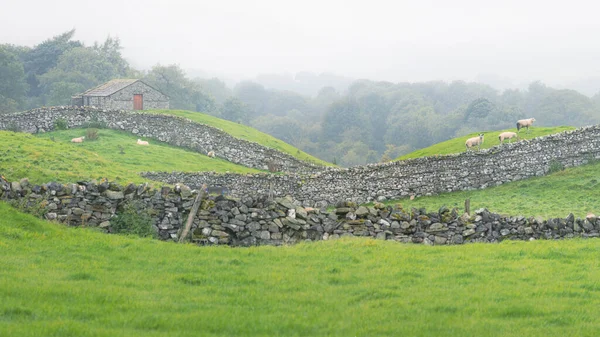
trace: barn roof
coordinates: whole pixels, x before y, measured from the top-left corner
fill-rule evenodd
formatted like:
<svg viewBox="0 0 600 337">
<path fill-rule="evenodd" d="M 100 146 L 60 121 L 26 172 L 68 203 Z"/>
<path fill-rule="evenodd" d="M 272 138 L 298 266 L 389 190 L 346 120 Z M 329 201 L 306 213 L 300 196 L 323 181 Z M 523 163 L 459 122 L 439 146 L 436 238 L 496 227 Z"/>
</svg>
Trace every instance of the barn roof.
<svg viewBox="0 0 600 337">
<path fill-rule="evenodd" d="M 114 79 L 94 88 L 88 90 L 83 93 L 82 96 L 107 96 L 111 95 L 120 90 L 140 80 L 138 79 Z"/>
</svg>

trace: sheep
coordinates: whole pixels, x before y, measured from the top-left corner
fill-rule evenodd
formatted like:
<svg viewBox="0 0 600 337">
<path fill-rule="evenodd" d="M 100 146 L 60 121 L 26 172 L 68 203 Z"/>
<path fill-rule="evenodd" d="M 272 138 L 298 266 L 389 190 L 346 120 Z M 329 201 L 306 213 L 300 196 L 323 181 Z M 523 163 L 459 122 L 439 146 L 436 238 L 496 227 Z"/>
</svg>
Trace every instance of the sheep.
<svg viewBox="0 0 600 337">
<path fill-rule="evenodd" d="M 480 150 L 480 147 L 484 140 L 484 135 L 482 132 L 478 137 L 474 137 L 467 139 L 466 143 L 465 141 L 466 150 L 468 151 L 468 149 L 476 145 L 478 146 L 478 150 Z"/>
<path fill-rule="evenodd" d="M 213 151 L 209 151 L 207 154 L 207 156 L 211 158 L 215 158 L 215 152 Z"/>
<path fill-rule="evenodd" d="M 499 138 L 501 144 L 502 144 L 504 140 L 509 139 L 516 138 L 518 142 L 519 138 L 519 137 L 517 133 L 513 132 L 504 132 L 499 135 Z"/>
<path fill-rule="evenodd" d="M 81 136 L 83 137 L 73 138 L 71 141 L 71 142 L 76 143 L 82 143 L 84 141 L 85 137 L 86 136 Z"/>
<path fill-rule="evenodd" d="M 527 133 L 529 133 L 529 127 L 532 126 L 533 122 L 535 122 L 535 118 L 528 118 L 530 119 L 526 119 L 518 120 L 516 124 L 517 128 L 518 133 L 519 132 L 521 128 L 527 128 Z"/>
<path fill-rule="evenodd" d="M 138 145 L 144 145 L 148 146 L 149 145 L 148 141 L 143 141 L 140 139 L 138 139 L 137 142 Z"/>
</svg>

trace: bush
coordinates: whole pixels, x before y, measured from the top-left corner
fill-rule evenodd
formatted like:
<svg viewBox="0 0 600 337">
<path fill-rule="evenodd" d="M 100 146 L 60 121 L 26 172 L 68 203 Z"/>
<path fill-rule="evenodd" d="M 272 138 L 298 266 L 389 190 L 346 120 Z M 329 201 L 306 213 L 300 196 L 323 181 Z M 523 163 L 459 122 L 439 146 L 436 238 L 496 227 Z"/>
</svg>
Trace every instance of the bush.
<svg viewBox="0 0 600 337">
<path fill-rule="evenodd" d="M 148 211 L 144 210 L 141 204 L 136 202 L 124 204 L 122 211 L 118 213 L 115 217 L 111 219 L 111 228 L 112 232 L 120 234 L 131 234 L 143 237 L 157 237 L 157 234 L 152 225 L 152 220 Z"/>
<path fill-rule="evenodd" d="M 64 130 L 68 129 L 68 121 L 63 118 L 59 118 L 54 121 L 54 129 L 57 130 Z"/>
<path fill-rule="evenodd" d="M 562 163 L 557 160 L 551 160 L 549 164 L 549 168 L 548 173 L 552 173 L 562 171 L 566 168 L 565 167 Z"/>
<path fill-rule="evenodd" d="M 98 134 L 98 129 L 92 128 L 91 129 L 87 129 L 86 133 L 85 140 L 91 140 L 89 141 L 97 140 L 99 135 Z"/>
<path fill-rule="evenodd" d="M 89 122 L 83 124 L 82 126 L 88 128 L 104 129 L 108 128 L 108 126 L 106 122 L 100 120 L 97 113 L 93 112 L 91 115 L 91 118 Z"/>
</svg>

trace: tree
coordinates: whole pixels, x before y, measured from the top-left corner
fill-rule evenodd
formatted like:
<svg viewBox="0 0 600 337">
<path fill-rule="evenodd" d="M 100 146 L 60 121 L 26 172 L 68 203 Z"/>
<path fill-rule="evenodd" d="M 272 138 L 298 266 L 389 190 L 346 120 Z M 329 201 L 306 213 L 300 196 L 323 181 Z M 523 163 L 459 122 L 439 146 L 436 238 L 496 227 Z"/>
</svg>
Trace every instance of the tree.
<svg viewBox="0 0 600 337">
<path fill-rule="evenodd" d="M 23 65 L 16 54 L 11 50 L 10 46 L 0 45 L 0 112 L 10 112 L 15 111 L 22 107 L 24 103 L 27 90 L 27 85 L 25 81 L 25 77 Z"/>
<path fill-rule="evenodd" d="M 170 106 L 174 109 L 182 109 L 196 111 L 209 112 L 215 110 L 215 102 L 211 95 L 204 93 L 198 84 L 188 79 L 182 69 L 177 65 L 161 66 L 163 65 L 155 65 L 145 78 L 148 83 L 156 88 L 170 97 Z"/>
<path fill-rule="evenodd" d="M 248 81 L 244 81 L 235 86 L 234 91 L 234 96 L 246 105 L 250 118 L 256 115 L 264 114 L 265 112 L 266 103 L 269 99 L 269 94 L 262 85 L 252 82 Z"/>
<path fill-rule="evenodd" d="M 57 64 L 60 56 L 67 51 L 73 48 L 81 47 L 82 43 L 78 41 L 71 41 L 75 33 L 75 28 L 69 31 L 56 36 L 43 42 L 35 47 L 23 56 L 24 68 L 26 74 L 27 82 L 29 86 L 29 96 L 41 96 L 41 90 L 39 86 L 38 76 L 47 72 Z"/>
<path fill-rule="evenodd" d="M 122 48 L 119 37 L 113 38 L 109 36 L 102 44 L 95 43 L 93 49 L 97 51 L 100 56 L 101 54 L 103 58 L 112 64 L 115 72 L 121 76 L 125 76 L 126 74 L 130 73 L 131 69 L 128 63 L 122 56 L 121 51 Z"/>
<path fill-rule="evenodd" d="M 494 108 L 494 104 L 485 98 L 478 98 L 470 103 L 465 112 L 465 120 L 476 118 L 481 119 L 487 117 L 491 113 Z"/>
<path fill-rule="evenodd" d="M 118 39 L 109 38 L 102 44 L 95 43 L 94 47 L 75 47 L 65 52 L 60 56 L 56 66 L 44 74 L 38 77 L 41 90 L 46 100 L 47 105 L 55 105 L 70 104 L 70 99 L 72 95 L 83 92 L 87 89 L 116 78 L 127 77 L 129 70 L 129 65 L 122 57 L 120 53 L 120 45 Z"/>
<path fill-rule="evenodd" d="M 269 134 L 290 144 L 295 145 L 299 144 L 305 136 L 305 132 L 302 125 L 297 121 L 289 117 L 276 116 L 272 115 L 266 115 L 255 118 L 252 122 L 251 125 L 261 131 Z"/>
<path fill-rule="evenodd" d="M 248 113 L 246 105 L 238 99 L 234 97 L 231 97 L 225 101 L 222 108 L 221 113 L 221 117 L 228 120 L 240 123 L 248 123 Z"/>
<path fill-rule="evenodd" d="M 360 132 L 361 128 L 364 132 L 364 124 L 360 117 L 359 111 L 359 107 L 353 99 L 346 99 L 332 104 L 323 117 L 322 126 L 322 139 L 327 140 L 340 141 L 343 133 L 348 130 L 357 128 L 361 134 L 352 136 L 356 139 L 367 136 L 368 138 L 368 133 L 365 135 Z"/>
<path fill-rule="evenodd" d="M 195 78 L 193 81 L 198 84 L 201 90 L 214 98 L 216 104 L 223 104 L 227 98 L 233 95 L 233 92 L 224 82 L 217 78 L 206 79 L 200 78 Z"/>
</svg>

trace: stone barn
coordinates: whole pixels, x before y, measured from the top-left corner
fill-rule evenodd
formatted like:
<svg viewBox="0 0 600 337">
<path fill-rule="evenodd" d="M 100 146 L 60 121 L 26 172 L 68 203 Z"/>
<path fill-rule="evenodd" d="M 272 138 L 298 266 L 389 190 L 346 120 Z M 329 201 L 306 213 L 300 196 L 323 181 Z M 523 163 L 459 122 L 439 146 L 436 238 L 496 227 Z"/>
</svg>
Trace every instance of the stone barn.
<svg viewBox="0 0 600 337">
<path fill-rule="evenodd" d="M 79 106 L 93 106 L 105 109 L 138 110 L 153 109 L 169 109 L 169 97 L 141 80 L 137 79 L 115 79 L 87 91 L 82 94 L 72 97 L 72 105 Z"/>
</svg>

